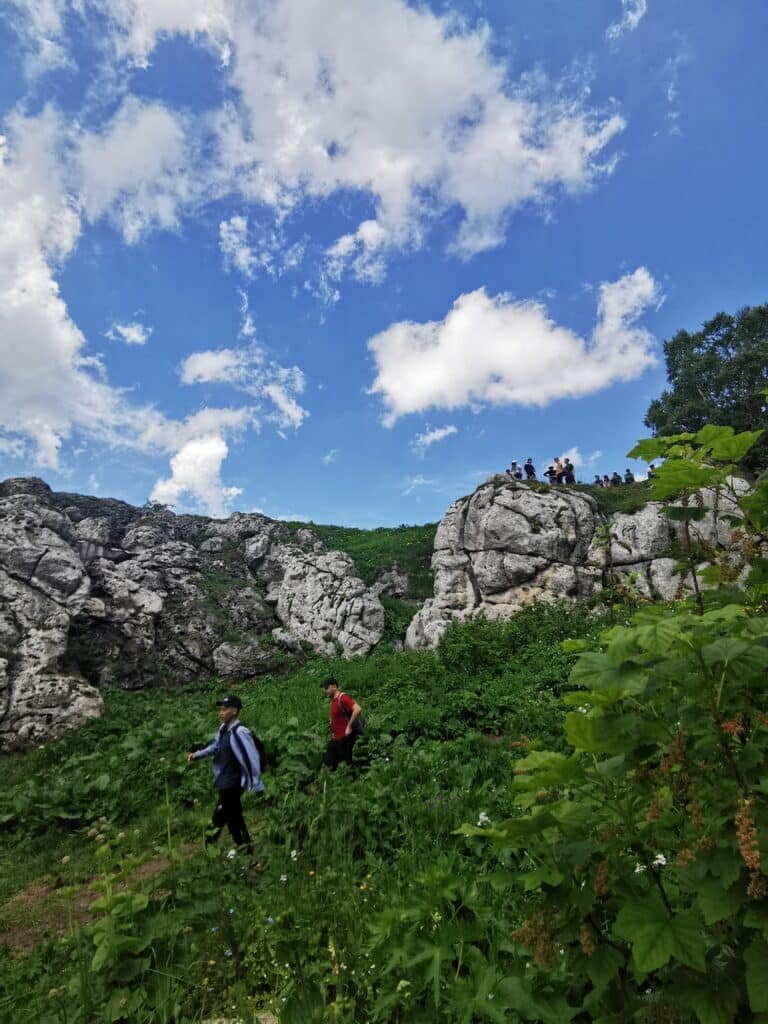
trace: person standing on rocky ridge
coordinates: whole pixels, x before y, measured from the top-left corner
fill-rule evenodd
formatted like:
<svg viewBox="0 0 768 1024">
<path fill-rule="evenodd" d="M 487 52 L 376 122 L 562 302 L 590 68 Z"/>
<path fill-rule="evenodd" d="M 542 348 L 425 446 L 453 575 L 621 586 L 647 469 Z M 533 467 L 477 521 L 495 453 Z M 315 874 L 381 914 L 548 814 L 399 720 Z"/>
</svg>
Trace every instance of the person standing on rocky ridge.
<svg viewBox="0 0 768 1024">
<path fill-rule="evenodd" d="M 331 738 L 325 754 L 325 763 L 334 772 L 341 760 L 351 766 L 354 745 L 362 730 L 359 721 L 362 710 L 359 704 L 346 694 L 340 691 L 337 680 L 328 676 L 321 685 L 324 689 L 326 698 L 330 699 L 329 719 Z"/>
<path fill-rule="evenodd" d="M 564 461 L 563 471 L 564 473 L 564 483 L 568 485 L 575 484 L 576 481 L 575 476 L 575 468 L 567 456 Z"/>
<path fill-rule="evenodd" d="M 206 835 L 206 845 L 216 842 L 226 824 L 236 845 L 249 854 L 253 853 L 252 841 L 244 819 L 241 798 L 243 792 L 264 793 L 264 788 L 261 778 L 261 759 L 251 731 L 238 720 L 243 703 L 237 695 L 229 695 L 215 703 L 219 710 L 220 725 L 211 742 L 200 750 L 187 753 L 187 763 L 213 756 L 214 785 L 218 792 L 218 799 Z"/>
<path fill-rule="evenodd" d="M 536 470 L 532 458 L 528 458 L 524 466 L 524 469 L 527 481 L 536 480 Z"/>
</svg>

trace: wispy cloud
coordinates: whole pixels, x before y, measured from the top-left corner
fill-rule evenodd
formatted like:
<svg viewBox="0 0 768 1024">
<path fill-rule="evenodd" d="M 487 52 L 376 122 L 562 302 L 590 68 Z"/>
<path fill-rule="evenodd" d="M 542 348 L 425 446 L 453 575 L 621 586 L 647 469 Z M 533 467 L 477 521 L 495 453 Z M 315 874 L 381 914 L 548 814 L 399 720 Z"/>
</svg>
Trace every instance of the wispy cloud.
<svg viewBox="0 0 768 1024">
<path fill-rule="evenodd" d="M 679 85 L 681 69 L 692 60 L 691 55 L 685 44 L 681 43 L 677 53 L 666 61 L 664 68 L 667 108 L 666 118 L 669 135 L 682 135 L 681 120 L 680 94 Z"/>
<path fill-rule="evenodd" d="M 607 38 L 612 41 L 619 39 L 624 34 L 635 30 L 647 11 L 647 0 L 621 0 L 622 6 L 622 16 L 620 20 L 610 25 L 606 33 Z"/>
<path fill-rule="evenodd" d="M 425 431 L 424 433 L 418 435 L 412 440 L 411 445 L 414 452 L 422 458 L 426 449 L 432 445 L 443 440 L 447 437 L 458 433 L 458 428 L 453 425 L 447 425 L 443 427 Z"/>
<path fill-rule="evenodd" d="M 321 458 L 321 462 L 325 465 L 329 465 L 334 462 L 337 458 L 339 453 L 339 449 L 331 449 Z"/>
<path fill-rule="evenodd" d="M 409 495 L 418 489 L 426 487 L 433 486 L 436 482 L 435 480 L 427 478 L 420 474 L 411 477 L 407 477 L 405 481 L 405 486 L 402 492 L 403 495 Z"/>
</svg>

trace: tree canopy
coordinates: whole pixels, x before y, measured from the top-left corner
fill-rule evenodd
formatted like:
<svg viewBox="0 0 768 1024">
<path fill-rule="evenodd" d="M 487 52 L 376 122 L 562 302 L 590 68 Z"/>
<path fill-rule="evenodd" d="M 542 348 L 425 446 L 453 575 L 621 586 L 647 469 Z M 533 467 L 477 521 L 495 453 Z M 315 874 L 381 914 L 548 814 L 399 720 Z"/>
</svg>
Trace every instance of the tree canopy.
<svg viewBox="0 0 768 1024">
<path fill-rule="evenodd" d="M 766 390 L 768 386 L 768 304 L 744 309 L 735 316 L 720 312 L 696 333 L 680 330 L 664 344 L 669 387 L 648 408 L 644 423 L 658 436 L 697 431 L 708 424 L 733 426 L 737 431 L 758 430 L 768 427 Z M 749 467 L 754 470 L 768 466 L 768 434 L 750 452 Z"/>
</svg>

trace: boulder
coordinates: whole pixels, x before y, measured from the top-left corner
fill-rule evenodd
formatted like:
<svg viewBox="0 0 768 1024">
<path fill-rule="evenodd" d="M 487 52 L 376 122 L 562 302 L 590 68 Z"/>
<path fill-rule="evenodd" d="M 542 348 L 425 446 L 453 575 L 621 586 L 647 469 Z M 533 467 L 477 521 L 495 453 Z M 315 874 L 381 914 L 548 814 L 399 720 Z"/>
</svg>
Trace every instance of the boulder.
<svg viewBox="0 0 768 1024">
<path fill-rule="evenodd" d="M 406 648 L 435 647 L 450 624 L 475 618 L 506 619 L 531 602 L 577 602 L 597 597 L 611 578 L 633 588 L 639 596 L 648 600 L 675 600 L 693 592 L 692 576 L 677 572 L 679 554 L 685 543 L 683 524 L 668 519 L 662 503 L 651 502 L 634 514 L 601 515 L 592 496 L 566 487 L 536 488 L 504 477 L 491 477 L 472 494 L 450 505 L 436 532 L 433 557 L 434 591 L 408 626 Z M 734 542 L 732 517 L 740 517 L 733 496 L 703 492 L 697 500 L 715 509 L 690 526 L 691 540 L 710 550 L 722 552 L 739 568 L 738 545 Z M 747 489 L 746 482 L 734 479 L 733 486 L 738 495 Z"/>
<path fill-rule="evenodd" d="M 160 506 L 137 508 L 115 500 L 53 492 L 42 480 L 19 478 L 0 483 L 0 750 L 20 749 L 52 739 L 102 711 L 99 688 L 111 684 L 129 689 L 152 686 L 174 686 L 215 675 L 233 681 L 256 678 L 279 667 L 274 647 L 301 650 L 304 644 L 324 653 L 367 654 L 381 638 L 385 617 L 378 596 L 357 578 L 349 556 L 325 550 L 312 530 L 299 531 L 300 546 L 290 543 L 291 530 L 258 514 L 237 514 L 224 521 L 198 516 L 177 516 Z"/>
</svg>

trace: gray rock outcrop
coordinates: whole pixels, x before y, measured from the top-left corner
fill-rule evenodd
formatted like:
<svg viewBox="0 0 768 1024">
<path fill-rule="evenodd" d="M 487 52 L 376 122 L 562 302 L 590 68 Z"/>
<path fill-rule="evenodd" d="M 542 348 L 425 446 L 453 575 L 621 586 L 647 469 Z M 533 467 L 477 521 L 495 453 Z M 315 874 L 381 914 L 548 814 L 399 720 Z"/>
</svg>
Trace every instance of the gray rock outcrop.
<svg viewBox="0 0 768 1024">
<path fill-rule="evenodd" d="M 52 492 L 41 480 L 20 478 L 0 482 L 0 750 L 19 749 L 51 739 L 102 712 L 101 686 L 131 688 L 178 685 L 211 675 L 234 682 L 272 672 L 285 660 L 284 653 L 307 646 L 325 654 L 364 655 L 382 638 L 384 611 L 377 595 L 357 578 L 349 556 L 327 550 L 310 529 L 297 531 L 258 514 L 236 514 L 225 521 L 171 513 L 161 507 L 137 508 L 118 501 Z"/>
<path fill-rule="evenodd" d="M 605 517 L 590 494 L 565 487 L 535 488 L 499 475 L 450 506 L 436 532 L 433 557 L 434 591 L 407 628 L 406 648 L 434 647 L 452 622 L 476 618 L 507 619 L 531 602 L 582 601 L 598 594 L 610 579 L 613 583 L 624 581 L 647 599 L 669 600 L 692 593 L 691 575 L 679 575 L 676 553 L 683 541 L 683 525 L 667 518 L 659 502 L 650 502 L 635 514 L 619 513 Z M 709 549 L 727 552 L 732 544 L 733 523 L 729 517 L 738 515 L 738 507 L 728 497 L 702 492 L 702 503 L 711 509 L 701 521 L 690 524 L 692 541 Z M 743 481 L 733 481 L 737 490 L 748 487 Z"/>
</svg>

